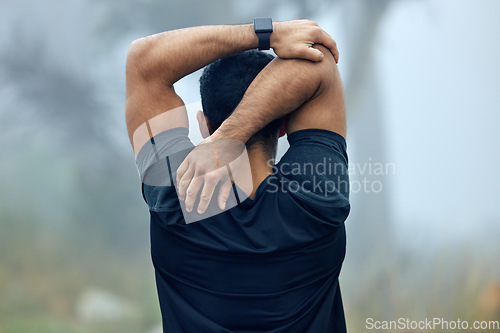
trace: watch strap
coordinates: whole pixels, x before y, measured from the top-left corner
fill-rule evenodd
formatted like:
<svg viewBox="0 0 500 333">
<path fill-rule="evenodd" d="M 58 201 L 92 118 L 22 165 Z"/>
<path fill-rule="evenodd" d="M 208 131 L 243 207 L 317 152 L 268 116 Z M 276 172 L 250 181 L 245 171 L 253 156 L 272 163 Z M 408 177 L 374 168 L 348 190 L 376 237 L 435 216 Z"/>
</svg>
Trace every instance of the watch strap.
<svg viewBox="0 0 500 333">
<path fill-rule="evenodd" d="M 259 50 L 269 50 L 270 48 L 270 39 L 271 33 L 258 33 L 259 43 Z"/>
<path fill-rule="evenodd" d="M 254 30 L 257 36 L 258 36 L 259 44 L 259 50 L 269 50 L 270 48 L 270 38 L 271 34 L 273 31 L 272 19 L 270 18 L 255 18 L 254 21 Z"/>
</svg>

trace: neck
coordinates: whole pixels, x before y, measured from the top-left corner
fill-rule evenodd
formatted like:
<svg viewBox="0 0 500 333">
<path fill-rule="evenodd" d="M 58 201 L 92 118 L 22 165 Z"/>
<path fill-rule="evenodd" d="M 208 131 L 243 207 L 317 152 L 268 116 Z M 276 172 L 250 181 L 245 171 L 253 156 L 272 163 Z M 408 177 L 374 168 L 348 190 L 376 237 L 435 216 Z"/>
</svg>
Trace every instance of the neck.
<svg viewBox="0 0 500 333">
<path fill-rule="evenodd" d="M 271 158 L 268 153 L 264 152 L 262 149 L 255 147 L 257 148 L 248 148 L 248 154 L 252 177 L 253 190 L 249 196 L 252 200 L 258 187 L 261 183 L 268 175 L 272 173 L 272 167 L 269 162 Z"/>
</svg>

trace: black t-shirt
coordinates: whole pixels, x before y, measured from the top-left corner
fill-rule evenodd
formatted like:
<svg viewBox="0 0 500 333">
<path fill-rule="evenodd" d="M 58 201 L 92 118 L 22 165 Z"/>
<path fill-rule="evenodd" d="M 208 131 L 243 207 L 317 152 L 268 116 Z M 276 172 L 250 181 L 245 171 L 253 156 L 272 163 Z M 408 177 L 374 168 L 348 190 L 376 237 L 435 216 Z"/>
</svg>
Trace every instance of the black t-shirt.
<svg viewBox="0 0 500 333">
<path fill-rule="evenodd" d="M 143 147 L 136 158 L 142 181 L 143 194 L 151 215 L 151 249 L 163 322 L 164 332 L 218 332 L 309 332 L 313 333 L 332 332 L 346 332 L 345 320 L 338 279 L 345 253 L 346 240 L 344 223 L 350 211 L 346 145 L 344 138 L 336 133 L 324 130 L 310 129 L 295 132 L 288 136 L 290 147 L 269 176 L 260 184 L 253 199 L 248 198 L 239 203 L 227 203 L 230 209 L 194 223 L 186 224 L 173 183 L 177 167 L 193 147 L 186 128 L 176 128 L 158 134 Z"/>
</svg>

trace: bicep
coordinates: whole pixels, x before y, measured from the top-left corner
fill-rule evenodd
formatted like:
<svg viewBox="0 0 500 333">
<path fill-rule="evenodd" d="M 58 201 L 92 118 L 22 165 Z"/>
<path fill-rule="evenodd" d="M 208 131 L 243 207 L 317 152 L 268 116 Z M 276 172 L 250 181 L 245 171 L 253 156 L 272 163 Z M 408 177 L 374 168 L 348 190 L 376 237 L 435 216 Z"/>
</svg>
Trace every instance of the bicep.
<svg viewBox="0 0 500 333">
<path fill-rule="evenodd" d="M 299 130 L 316 128 L 336 132 L 345 138 L 346 134 L 346 127 L 345 104 L 342 83 L 338 69 L 332 54 L 325 47 L 316 44 L 315 47 L 320 48 L 325 55 L 322 66 L 326 69 L 322 73 L 322 77 L 320 87 L 313 97 L 307 101 L 300 107 L 289 115 L 287 119 L 287 135 Z"/>
</svg>

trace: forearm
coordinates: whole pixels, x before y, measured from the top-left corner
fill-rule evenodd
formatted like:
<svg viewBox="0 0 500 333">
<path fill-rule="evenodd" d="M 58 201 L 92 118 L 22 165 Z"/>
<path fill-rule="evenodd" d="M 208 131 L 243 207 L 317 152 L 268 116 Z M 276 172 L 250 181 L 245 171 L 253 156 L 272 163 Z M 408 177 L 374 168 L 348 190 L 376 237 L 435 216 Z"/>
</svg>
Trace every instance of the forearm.
<svg viewBox="0 0 500 333">
<path fill-rule="evenodd" d="M 250 49 L 257 48 L 258 44 L 258 38 L 254 32 L 252 23 L 244 25 L 227 25 L 205 26 L 168 31 L 136 40 L 131 45 L 128 58 L 128 68 L 139 71 L 144 79 L 158 78 L 168 85 L 172 85 L 181 78 L 199 69 L 220 58 Z"/>
<path fill-rule="evenodd" d="M 297 109 L 306 102 L 314 97 L 320 90 L 324 77 L 323 73 L 325 64 L 321 63 L 314 63 L 306 60 L 290 59 L 291 60 L 277 58 L 261 71 L 249 87 L 242 100 L 230 117 L 224 121 L 215 134 L 221 137 L 235 139 L 246 142 L 257 132 L 273 120 L 284 116 Z"/>
</svg>

